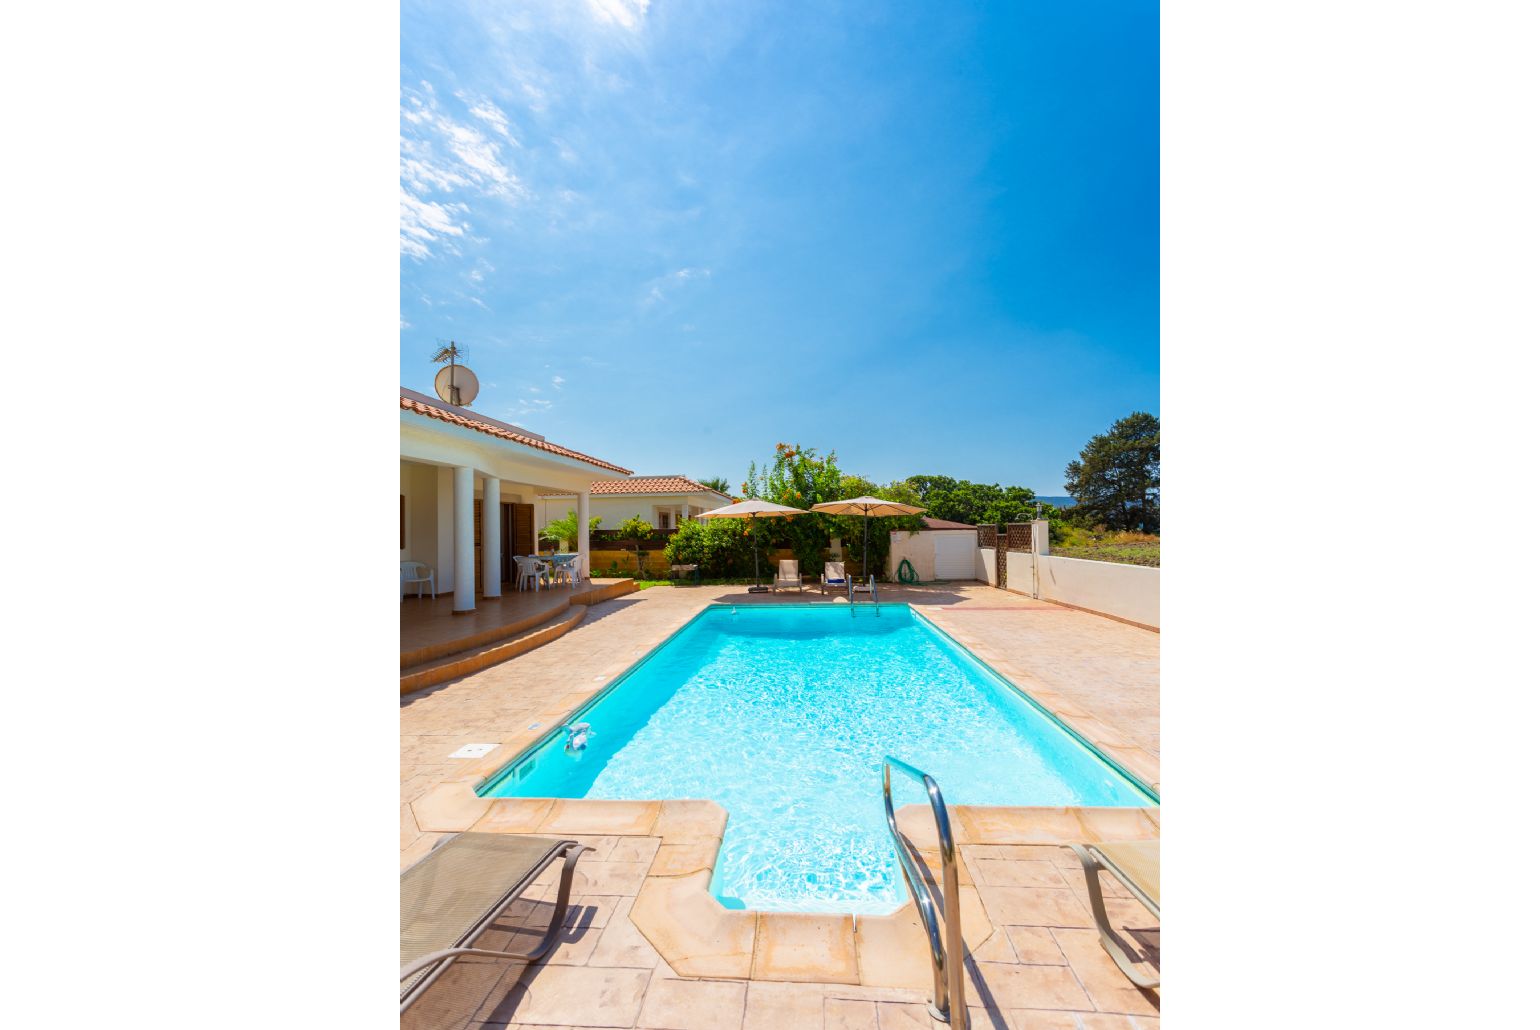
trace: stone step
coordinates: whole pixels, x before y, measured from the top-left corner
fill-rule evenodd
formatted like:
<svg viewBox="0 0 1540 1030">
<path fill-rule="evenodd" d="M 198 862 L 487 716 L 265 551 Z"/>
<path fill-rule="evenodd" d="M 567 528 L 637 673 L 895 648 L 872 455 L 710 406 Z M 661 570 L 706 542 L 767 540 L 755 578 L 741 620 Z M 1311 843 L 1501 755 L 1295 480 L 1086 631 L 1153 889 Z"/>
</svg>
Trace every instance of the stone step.
<svg viewBox="0 0 1540 1030">
<path fill-rule="evenodd" d="M 563 635 L 580 624 L 587 611 L 587 605 L 575 603 L 559 610 L 521 634 L 489 644 L 460 651 L 402 670 L 400 678 L 400 694 L 404 695 L 480 671 L 529 651 Z"/>
</svg>

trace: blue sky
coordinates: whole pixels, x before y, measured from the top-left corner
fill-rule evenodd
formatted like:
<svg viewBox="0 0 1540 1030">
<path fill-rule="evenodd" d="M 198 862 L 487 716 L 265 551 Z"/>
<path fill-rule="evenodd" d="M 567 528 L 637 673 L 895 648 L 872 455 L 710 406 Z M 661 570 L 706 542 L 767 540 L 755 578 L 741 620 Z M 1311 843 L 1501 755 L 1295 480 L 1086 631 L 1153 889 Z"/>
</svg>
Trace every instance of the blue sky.
<svg viewBox="0 0 1540 1030">
<path fill-rule="evenodd" d="M 474 408 L 644 473 L 723 475 L 736 487 L 750 460 L 766 461 L 781 440 L 838 452 L 841 468 L 881 481 L 925 472 L 1062 493 L 1062 469 L 1089 437 L 1135 409 L 1158 412 L 1158 10 L 1155 2 L 954 4 L 539 0 L 530 3 L 402 4 L 402 160 L 401 383 L 430 391 L 435 344 L 452 338 L 466 346 L 484 389 Z"/>
</svg>

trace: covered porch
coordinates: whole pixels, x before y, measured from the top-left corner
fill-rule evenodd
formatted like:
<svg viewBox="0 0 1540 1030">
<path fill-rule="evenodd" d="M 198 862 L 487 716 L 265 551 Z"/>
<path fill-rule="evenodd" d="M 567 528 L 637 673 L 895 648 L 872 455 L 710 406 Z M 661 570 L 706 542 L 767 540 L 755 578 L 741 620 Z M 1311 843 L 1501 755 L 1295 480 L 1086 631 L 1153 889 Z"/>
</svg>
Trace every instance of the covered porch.
<svg viewBox="0 0 1540 1030">
<path fill-rule="evenodd" d="M 432 584 L 421 584 L 423 592 L 447 599 L 449 615 L 465 618 L 510 593 L 517 578 L 516 557 L 539 553 L 536 498 L 545 493 L 571 493 L 577 518 L 575 541 L 577 583 L 566 590 L 582 589 L 590 574 L 589 517 L 591 484 L 597 480 L 625 478 L 629 470 L 551 443 L 527 430 L 402 389 L 401 402 L 400 503 L 400 562 L 421 563 L 433 576 Z M 420 584 L 403 582 L 403 654 L 408 644 L 406 605 L 415 600 Z M 506 626 L 501 603 L 485 618 Z M 551 597 L 523 602 L 538 607 Z M 433 604 L 428 608 L 436 613 L 445 606 Z"/>
</svg>

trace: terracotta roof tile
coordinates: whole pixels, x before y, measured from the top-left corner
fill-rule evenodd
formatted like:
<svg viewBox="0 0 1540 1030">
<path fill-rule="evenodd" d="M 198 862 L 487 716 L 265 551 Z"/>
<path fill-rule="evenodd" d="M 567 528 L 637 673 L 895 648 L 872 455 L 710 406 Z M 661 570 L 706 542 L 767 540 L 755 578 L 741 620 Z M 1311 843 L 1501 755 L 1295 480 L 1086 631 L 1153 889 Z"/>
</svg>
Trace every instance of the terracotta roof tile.
<svg viewBox="0 0 1540 1030">
<path fill-rule="evenodd" d="M 626 480 L 593 482 L 590 487 L 590 495 L 595 496 L 690 493 L 706 492 L 729 496 L 683 476 L 634 476 Z M 551 494 L 545 496 L 569 496 L 560 494 Z"/>
<path fill-rule="evenodd" d="M 574 459 L 625 475 L 631 475 L 630 470 L 580 452 L 441 409 L 403 395 L 400 399 L 400 409 L 459 426 L 536 449 Z"/>
</svg>

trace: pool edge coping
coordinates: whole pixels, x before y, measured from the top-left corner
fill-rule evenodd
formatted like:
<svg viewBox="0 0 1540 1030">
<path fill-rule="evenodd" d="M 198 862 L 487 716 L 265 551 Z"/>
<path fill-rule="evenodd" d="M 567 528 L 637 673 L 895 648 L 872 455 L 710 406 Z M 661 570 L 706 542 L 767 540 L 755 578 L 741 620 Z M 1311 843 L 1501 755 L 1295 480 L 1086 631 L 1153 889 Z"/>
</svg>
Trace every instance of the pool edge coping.
<svg viewBox="0 0 1540 1030">
<path fill-rule="evenodd" d="M 488 757 L 460 777 L 443 782 L 410 804 L 422 831 L 655 837 L 661 842 L 632 904 L 631 921 L 677 975 L 744 980 L 843 982 L 865 986 L 915 986 L 869 968 L 859 955 L 896 935 L 912 937 L 912 948 L 924 948 L 924 939 L 909 901 L 887 914 L 807 913 L 726 908 L 709 890 L 728 817 L 726 809 L 711 799 L 610 800 L 600 799 L 486 797 L 480 792 L 557 733 L 562 725 L 595 705 L 681 632 L 715 608 L 735 607 L 729 602 L 712 601 L 676 627 L 508 760 Z M 883 602 L 924 616 L 924 623 L 1000 679 L 1087 748 L 1153 796 L 1154 805 L 1092 807 L 948 806 L 958 845 L 1061 846 L 1069 842 L 1159 838 L 1160 808 L 1158 788 L 1107 754 L 1102 746 L 975 652 L 910 602 Z M 769 958 L 760 941 L 811 934 L 826 938 L 851 958 L 849 970 L 841 974 L 822 964 L 801 973 Z M 962 887 L 963 920 L 970 951 L 1002 931 L 987 914 L 974 883 Z M 898 819 L 923 853 L 934 832 L 925 805 L 904 805 Z M 1114 747 L 1139 750 L 1121 738 Z M 669 864 L 693 848 L 682 863 Z M 978 935 L 979 919 L 989 932 Z M 776 606 L 822 608 L 811 604 Z"/>
</svg>

